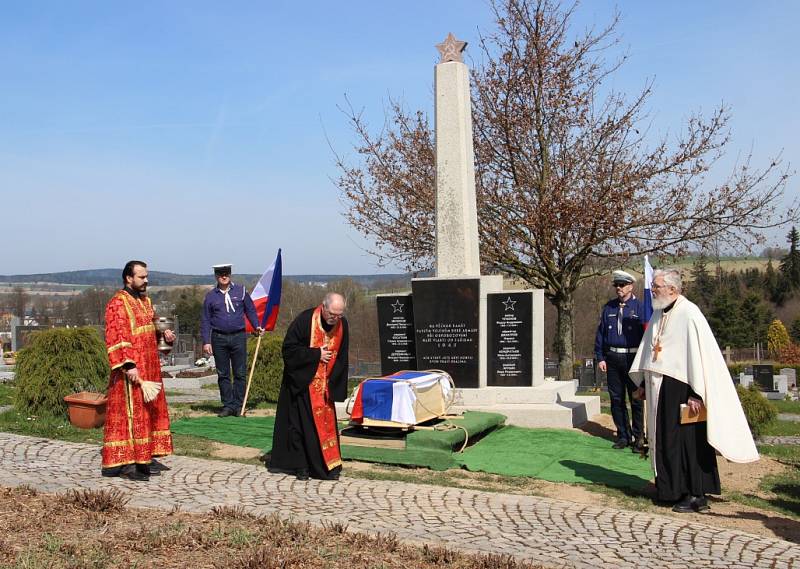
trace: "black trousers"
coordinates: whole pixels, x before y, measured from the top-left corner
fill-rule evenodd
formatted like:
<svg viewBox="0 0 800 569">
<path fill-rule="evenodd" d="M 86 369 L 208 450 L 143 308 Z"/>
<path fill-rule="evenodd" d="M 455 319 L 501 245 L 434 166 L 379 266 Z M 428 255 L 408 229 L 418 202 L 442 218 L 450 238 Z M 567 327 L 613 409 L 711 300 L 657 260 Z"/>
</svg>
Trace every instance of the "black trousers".
<svg viewBox="0 0 800 569">
<path fill-rule="evenodd" d="M 246 381 L 247 351 L 247 337 L 244 331 L 232 334 L 223 334 L 212 331 L 211 341 L 214 358 L 218 376 L 218 385 L 223 406 L 239 413 L 243 404 Z M 233 375 L 233 381 L 231 381 L 231 371 Z"/>
<path fill-rule="evenodd" d="M 633 393 L 637 387 L 630 377 L 628 371 L 635 357 L 634 353 L 624 354 L 609 352 L 605 357 L 607 368 L 607 386 L 611 404 L 611 413 L 617 432 L 618 439 L 630 442 L 643 436 L 643 404 L 641 400 L 634 400 Z M 631 406 L 631 413 L 629 417 L 626 399 L 626 394 Z"/>
</svg>

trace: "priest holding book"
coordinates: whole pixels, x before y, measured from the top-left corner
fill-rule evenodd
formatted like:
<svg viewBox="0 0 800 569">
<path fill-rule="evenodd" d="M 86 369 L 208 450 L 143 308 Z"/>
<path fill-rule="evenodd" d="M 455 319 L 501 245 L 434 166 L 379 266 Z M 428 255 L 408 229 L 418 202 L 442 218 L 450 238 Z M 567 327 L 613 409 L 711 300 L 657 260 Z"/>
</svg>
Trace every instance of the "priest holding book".
<svg viewBox="0 0 800 569">
<path fill-rule="evenodd" d="M 630 376 L 641 385 L 636 396 L 646 397 L 647 413 L 646 426 L 651 458 L 656 477 L 657 496 L 660 501 L 674 502 L 673 510 L 682 513 L 701 512 L 709 509 L 707 494 L 720 494 L 721 490 L 715 450 L 731 462 L 746 463 L 758 460 L 758 454 L 730 374 L 708 323 L 698 307 L 681 294 L 682 282 L 679 271 L 673 269 L 655 270 L 652 283 L 654 313 L 630 369 Z M 705 413 L 706 421 L 698 421 L 700 413 Z M 685 405 L 683 423 L 681 417 L 681 405 Z"/>
</svg>

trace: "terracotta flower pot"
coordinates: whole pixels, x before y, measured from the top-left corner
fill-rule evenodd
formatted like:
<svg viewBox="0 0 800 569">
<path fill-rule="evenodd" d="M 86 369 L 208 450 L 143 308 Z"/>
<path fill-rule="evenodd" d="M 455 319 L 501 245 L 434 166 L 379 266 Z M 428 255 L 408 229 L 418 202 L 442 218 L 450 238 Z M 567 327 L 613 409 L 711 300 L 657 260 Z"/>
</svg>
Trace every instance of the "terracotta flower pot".
<svg viewBox="0 0 800 569">
<path fill-rule="evenodd" d="M 16 361 L 15 358 L 3 358 L 3 361 L 5 365 L 15 365 Z"/>
<path fill-rule="evenodd" d="M 67 404 L 70 423 L 79 428 L 87 429 L 99 427 L 103 425 L 105 420 L 107 398 L 103 393 L 81 392 L 64 397 L 64 400 Z"/>
</svg>

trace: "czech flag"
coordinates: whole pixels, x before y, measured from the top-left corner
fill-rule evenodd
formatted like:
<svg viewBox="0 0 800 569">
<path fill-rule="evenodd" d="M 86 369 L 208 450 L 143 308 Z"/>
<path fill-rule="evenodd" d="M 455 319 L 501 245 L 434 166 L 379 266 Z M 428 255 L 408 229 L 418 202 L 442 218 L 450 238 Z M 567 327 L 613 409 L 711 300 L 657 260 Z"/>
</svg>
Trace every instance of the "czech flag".
<svg viewBox="0 0 800 569">
<path fill-rule="evenodd" d="M 274 330 L 278 316 L 281 294 L 282 268 L 281 249 L 279 249 L 275 260 L 261 277 L 251 293 L 251 297 L 255 305 L 260 326 L 267 331 Z M 249 334 L 254 331 L 249 322 L 246 318 L 246 330 Z"/>
<path fill-rule="evenodd" d="M 653 277 L 653 270 L 649 262 L 648 256 L 645 254 L 644 261 L 644 286 L 642 308 L 643 312 L 642 317 L 645 329 L 646 329 L 653 312 L 652 303 L 652 296 L 651 285 Z"/>
</svg>

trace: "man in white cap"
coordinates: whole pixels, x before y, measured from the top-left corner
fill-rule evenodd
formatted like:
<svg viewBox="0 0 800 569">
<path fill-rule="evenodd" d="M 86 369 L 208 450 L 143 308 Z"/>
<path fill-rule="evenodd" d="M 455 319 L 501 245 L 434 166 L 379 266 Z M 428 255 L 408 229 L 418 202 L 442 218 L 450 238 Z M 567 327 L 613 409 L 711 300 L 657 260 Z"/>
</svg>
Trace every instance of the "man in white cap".
<svg viewBox="0 0 800 569">
<path fill-rule="evenodd" d="M 657 498 L 661 501 L 674 502 L 673 511 L 681 513 L 702 512 L 709 509 L 706 494 L 719 494 L 721 490 L 715 449 L 729 461 L 740 463 L 756 461 L 759 456 L 727 366 L 709 325 L 699 308 L 682 295 L 682 281 L 679 271 L 673 269 L 655 270 L 652 285 L 654 312 L 630 371 L 631 376 L 642 383 L 637 396 L 645 395 L 648 406 L 647 426 L 650 454 L 656 477 Z M 703 410 L 707 420 L 693 422 L 683 421 L 681 417 L 701 419 Z"/>
<path fill-rule="evenodd" d="M 264 333 L 258 322 L 257 313 L 253 302 L 243 285 L 236 284 L 231 281 L 232 264 L 213 265 L 217 286 L 206 294 L 201 317 L 201 333 L 204 351 L 208 356 L 213 354 L 218 375 L 218 383 L 223 408 L 219 414 L 220 417 L 239 416 L 243 404 L 246 380 L 247 351 L 245 325 L 245 315 L 258 334 Z M 233 372 L 233 382 L 231 382 L 231 372 Z"/>
<path fill-rule="evenodd" d="M 611 403 L 611 413 L 617 432 L 617 438 L 612 448 L 621 449 L 631 446 L 634 453 L 641 450 L 643 442 L 643 426 L 642 401 L 632 398 L 636 386 L 629 376 L 628 371 L 634 359 L 644 331 L 640 302 L 632 292 L 636 277 L 625 271 L 617 270 L 612 273 L 612 282 L 617 297 L 605 304 L 602 310 L 595 340 L 595 357 L 600 370 L 607 373 L 607 385 Z M 631 414 L 629 418 L 626 400 L 626 393 L 631 405 Z"/>
</svg>

